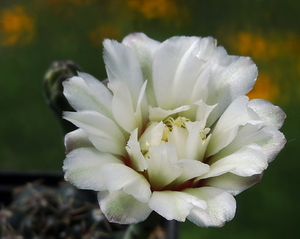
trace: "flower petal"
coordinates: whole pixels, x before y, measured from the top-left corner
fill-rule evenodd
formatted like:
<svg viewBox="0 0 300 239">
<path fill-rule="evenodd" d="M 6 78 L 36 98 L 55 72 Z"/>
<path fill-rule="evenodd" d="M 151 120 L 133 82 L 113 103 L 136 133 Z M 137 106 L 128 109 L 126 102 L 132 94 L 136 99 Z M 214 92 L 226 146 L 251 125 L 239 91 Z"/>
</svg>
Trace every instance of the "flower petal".
<svg viewBox="0 0 300 239">
<path fill-rule="evenodd" d="M 217 41 L 210 37 L 206 37 L 208 38 L 202 38 L 200 42 L 199 52 L 198 52 L 197 56 L 201 62 L 201 67 L 199 70 L 199 76 L 198 76 L 193 88 L 190 93 L 190 97 L 192 102 L 195 102 L 201 100 L 206 101 L 209 93 L 208 88 L 208 84 L 210 80 L 211 69 L 215 62 L 215 60 L 213 56 L 216 55 L 215 52 L 218 48 L 216 47 L 217 43 Z"/>
<path fill-rule="evenodd" d="M 134 33 L 129 35 L 123 39 L 122 43 L 127 46 L 134 50 L 135 53 L 140 64 L 144 79 L 148 79 L 150 80 L 147 86 L 147 94 L 148 102 L 153 106 L 157 106 L 157 105 L 154 93 L 152 78 L 152 68 L 153 56 L 160 43 L 161 42 L 159 42 L 147 37 L 145 34 L 141 33 Z"/>
<path fill-rule="evenodd" d="M 78 129 L 66 134 L 64 141 L 65 146 L 66 150 L 66 153 L 68 153 L 73 150 L 77 148 L 85 147 L 89 147 L 94 146 L 88 138 L 88 135 L 85 131 L 81 129 Z"/>
<path fill-rule="evenodd" d="M 147 83 L 146 81 L 141 89 L 140 95 L 134 104 L 133 99 L 129 89 L 125 83 L 116 81 L 118 82 L 109 83 L 109 87 L 113 90 L 114 94 L 112 101 L 112 111 L 115 119 L 122 128 L 129 133 L 130 133 L 137 128 L 141 129 L 143 124 L 144 118 L 146 118 L 148 112 L 147 105 L 145 105 L 145 95 L 144 95 Z"/>
<path fill-rule="evenodd" d="M 151 195 L 150 185 L 144 176 L 123 164 L 108 164 L 103 166 L 101 172 L 108 190 L 111 192 L 117 191 L 123 188 L 124 192 L 133 196 L 137 200 L 143 202 L 147 202 Z"/>
<path fill-rule="evenodd" d="M 148 37 L 143 33 L 132 33 L 124 38 L 122 42 L 124 45 L 129 47 L 134 50 L 135 53 L 140 63 L 142 69 L 144 73 L 145 79 L 152 79 L 151 74 L 152 76 L 152 64 L 153 56 L 160 44 L 160 42 L 154 40 Z"/>
<path fill-rule="evenodd" d="M 76 111 L 87 110 L 93 110 L 101 113 L 108 117 L 112 117 L 111 108 L 112 95 L 105 85 L 93 77 L 88 74 L 84 73 L 77 73 L 82 77 L 73 77 L 63 82 L 64 90 L 64 94 L 68 100 L 70 104 Z"/>
<path fill-rule="evenodd" d="M 116 124 L 109 118 L 101 114 L 94 111 L 81 111 L 79 112 L 64 112 L 64 118 L 70 121 L 88 133 L 90 140 L 96 148 L 97 147 L 100 151 L 116 154 L 124 155 L 125 151 L 124 145 L 126 144 L 124 135 Z"/>
<path fill-rule="evenodd" d="M 188 135 L 188 131 L 187 130 L 177 126 L 174 126 L 172 132 L 169 133 L 168 138 L 168 142 L 172 144 L 176 150 L 177 155 L 179 159 L 187 158 L 186 157 L 186 152 L 185 148 Z"/>
<path fill-rule="evenodd" d="M 164 119 L 170 115 L 184 111 L 186 111 L 190 109 L 190 106 L 184 105 L 172 110 L 165 110 L 161 108 L 157 107 L 158 108 L 152 108 L 150 105 L 149 110 L 149 118 L 150 122 L 156 122 L 164 120 Z"/>
<path fill-rule="evenodd" d="M 177 157 L 175 149 L 170 143 L 166 143 L 162 142 L 159 146 L 154 146 L 149 149 L 149 153 L 150 157 L 146 159 L 148 164 L 148 171 L 149 181 L 154 191 L 155 190 L 161 190 L 165 186 L 169 184 L 177 178 L 182 173 L 182 169 L 176 164 L 177 160 Z"/>
<path fill-rule="evenodd" d="M 230 172 L 237 175 L 246 177 L 262 173 L 262 171 L 266 169 L 268 165 L 266 156 L 264 154 L 261 147 L 255 144 L 251 144 L 243 147 L 239 150 L 234 153 L 215 162 L 210 165 L 211 168 L 209 172 L 200 178 L 206 178 L 218 176 L 228 172 Z M 214 160 L 212 157 L 212 161 Z"/>
<path fill-rule="evenodd" d="M 185 152 L 186 158 L 189 158 L 200 161 L 203 161 L 207 146 L 208 145 L 210 141 L 211 135 L 208 135 L 208 136 L 204 133 L 202 132 L 204 131 L 203 126 L 203 122 L 199 122 L 195 121 L 197 122 L 186 122 L 186 127 L 188 132 L 188 136 L 186 142 L 185 148 Z"/>
<path fill-rule="evenodd" d="M 161 122 L 157 123 L 158 122 L 154 122 L 149 125 L 139 139 L 140 146 L 141 150 L 149 150 L 150 147 L 157 145 L 159 145 L 162 139 L 164 129 L 165 125 Z"/>
<path fill-rule="evenodd" d="M 211 187 L 218 188 L 222 189 L 231 194 L 235 196 L 236 195 L 247 189 L 255 184 L 261 180 L 262 176 L 262 174 L 258 174 L 248 177 L 242 177 L 231 173 L 227 173 L 217 177 L 209 178 L 205 181 L 206 185 Z"/>
<path fill-rule="evenodd" d="M 208 119 L 208 126 L 212 125 L 221 115 L 224 111 L 231 103 L 234 100 L 238 97 L 247 93 L 251 90 L 255 82 L 257 75 L 257 69 L 256 65 L 252 62 L 251 58 L 247 57 L 229 56 L 223 47 L 218 47 L 216 50 L 212 60 L 213 64 L 210 71 L 210 78 L 207 86 L 209 93 L 206 102 L 209 105 L 213 105 L 218 104 L 214 110 L 213 110 Z"/>
<path fill-rule="evenodd" d="M 216 161 L 229 155 L 232 154 L 237 151 L 241 148 L 250 144 L 261 142 L 267 142 L 271 139 L 271 134 L 268 132 L 261 129 L 261 125 L 246 124 L 245 126 L 241 127 L 238 131 L 236 136 L 232 142 L 227 146 L 220 151 L 213 157 L 213 161 Z"/>
<path fill-rule="evenodd" d="M 137 171 L 141 172 L 145 170 L 148 166 L 144 157 L 141 152 L 140 144 L 139 143 L 137 139 L 138 137 L 138 129 L 135 129 L 132 133 L 127 143 L 126 149 L 130 158 L 130 161 L 131 167 Z"/>
<path fill-rule="evenodd" d="M 248 99 L 246 96 L 241 96 L 234 100 L 231 104 L 222 115 L 218 121 L 215 128 L 213 130 L 211 138 L 209 144 L 207 148 L 206 157 L 210 156 L 218 152 L 225 147 L 233 140 L 237 133 L 240 126 L 247 124 L 252 124 L 254 125 L 259 124 L 263 125 L 263 122 L 259 116 L 250 108 L 247 107 Z"/>
<path fill-rule="evenodd" d="M 200 187 L 202 188 L 188 189 L 184 190 L 184 192 L 188 193 L 200 199 L 205 201 L 207 203 L 207 207 L 203 209 L 203 208 L 196 206 L 192 208 L 190 213 L 187 218 L 189 220 L 194 223 L 200 227 L 219 227 L 223 226 L 226 221 L 230 221 L 234 217 L 236 208 L 236 203 L 234 197 L 230 194 L 220 189 L 209 187 Z"/>
<path fill-rule="evenodd" d="M 181 116 L 185 117 L 191 120 L 192 121 L 201 121 L 203 125 L 203 127 L 206 126 L 206 122 L 209 115 L 216 106 L 217 105 L 213 105 L 211 106 L 206 104 L 204 101 L 200 100 L 195 102 L 191 105 L 190 104 L 190 109 L 181 113 Z"/>
<path fill-rule="evenodd" d="M 158 106 L 164 109 L 169 109 L 178 108 L 180 105 L 193 103 L 189 99 L 190 93 L 199 74 L 200 68 L 202 63 L 197 56 L 201 39 L 197 37 L 173 37 L 161 43 L 154 55 L 153 64 L 153 84 Z"/>
<path fill-rule="evenodd" d="M 127 224 L 131 224 L 140 222 L 145 220 L 149 216 L 152 211 L 153 210 L 149 208 L 148 203 L 144 203 L 137 200 L 133 196 L 126 194 L 124 191 L 120 190 L 112 193 L 110 193 L 107 191 L 103 191 L 98 193 L 98 199 L 101 210 L 109 221 L 113 223 Z"/>
<path fill-rule="evenodd" d="M 137 104 L 134 115 L 138 124 L 138 126 L 141 130 L 143 126 L 143 122 L 148 121 L 148 107 L 145 94 L 146 89 L 148 81 L 146 80 L 143 85 L 141 89 Z"/>
<path fill-rule="evenodd" d="M 266 157 L 268 162 L 271 162 L 284 146 L 286 142 L 284 135 L 280 132 L 276 126 L 272 126 L 266 127 L 260 129 L 260 125 L 255 125 L 247 124 L 239 130 L 234 140 L 226 147 L 219 152 L 214 157 L 214 161 L 227 156 L 233 153 L 238 150 L 244 146 L 254 143 L 262 147 L 262 150 Z"/>
<path fill-rule="evenodd" d="M 271 103 L 265 100 L 261 99 L 254 99 L 249 101 L 248 106 L 254 110 L 265 122 L 266 127 L 267 126 L 274 126 L 280 129 L 284 122 L 285 117 L 286 119 L 286 115 L 279 106 L 275 106 Z"/>
<path fill-rule="evenodd" d="M 277 130 L 276 129 L 275 127 L 265 127 L 267 128 L 263 128 L 262 131 L 266 131 L 267 133 L 271 134 L 271 139 L 266 143 L 265 141 L 257 142 L 257 144 L 261 146 L 263 151 L 267 158 L 268 162 L 269 163 L 273 161 L 274 159 L 283 148 L 286 142 L 286 138 L 285 138 L 284 134 Z"/>
<path fill-rule="evenodd" d="M 177 184 L 178 185 L 179 185 L 189 180 L 200 176 L 208 172 L 209 172 L 210 168 L 209 165 L 202 163 L 202 162 L 191 159 L 181 159 L 179 160 L 178 160 L 177 164 L 181 169 L 182 167 L 182 172 L 180 176 L 171 184 L 172 186 Z"/>
<path fill-rule="evenodd" d="M 194 103 L 195 104 L 198 106 L 197 109 L 197 114 L 196 118 L 198 121 L 202 121 L 205 126 L 208 117 L 212 111 L 217 105 L 218 104 L 212 105 L 208 105 L 201 100 Z"/>
<path fill-rule="evenodd" d="M 205 201 L 200 199 L 199 198 L 184 192 L 170 191 L 154 191 L 151 198 L 149 201 L 149 207 L 168 220 L 175 220 L 183 222 L 190 213 L 190 211 L 194 206 L 199 207 L 204 209 L 207 206 Z"/>
<path fill-rule="evenodd" d="M 141 89 L 143 85 L 144 81 L 140 65 L 133 49 L 115 41 L 105 39 L 103 43 L 104 47 L 104 54 L 103 56 L 107 71 L 108 77 L 110 84 L 108 85 L 119 82 L 123 82 L 127 87 L 130 94 L 132 98 L 133 107 L 135 108 L 138 100 Z M 113 93 L 116 94 L 116 92 Z"/>
<path fill-rule="evenodd" d="M 64 162 L 63 169 L 65 173 L 65 179 L 77 187 L 81 189 L 89 189 L 97 191 L 106 190 L 106 185 L 104 184 L 103 175 L 100 174 L 103 165 L 112 163 L 121 164 L 123 163 L 113 155 L 101 152 L 94 148 L 79 148 L 75 149 L 68 154 Z"/>
</svg>

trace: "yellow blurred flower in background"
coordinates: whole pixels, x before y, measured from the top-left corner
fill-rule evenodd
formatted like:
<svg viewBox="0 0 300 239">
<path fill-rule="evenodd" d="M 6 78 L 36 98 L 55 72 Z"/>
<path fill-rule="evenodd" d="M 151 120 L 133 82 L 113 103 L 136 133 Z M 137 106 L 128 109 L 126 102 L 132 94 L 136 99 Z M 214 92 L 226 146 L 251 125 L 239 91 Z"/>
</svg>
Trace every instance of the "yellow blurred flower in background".
<svg viewBox="0 0 300 239">
<path fill-rule="evenodd" d="M 177 1 L 167 0 L 127 0 L 126 3 L 129 9 L 133 10 L 142 14 L 145 18 L 149 19 L 153 19 L 158 18 L 168 20 L 177 20 L 183 16 L 180 15 L 184 14 L 184 12 L 182 8 L 178 6 L 178 5 Z"/>
<path fill-rule="evenodd" d="M 298 58 L 300 54 L 300 35 L 290 32 L 281 33 L 277 32 L 270 32 L 266 34 L 257 33 L 242 31 L 237 33 L 232 34 L 227 41 L 230 46 L 240 54 L 244 55 L 248 55 L 257 60 L 268 61 L 275 58 L 289 56 L 287 57 L 293 56 Z"/>
<path fill-rule="evenodd" d="M 230 48 L 238 55 L 247 55 L 251 57 L 263 67 L 266 67 L 263 72 L 269 72 L 268 74 L 264 73 L 260 73 L 256 84 L 252 91 L 248 95 L 251 99 L 256 98 L 264 98 L 274 103 L 279 101 L 284 102 L 291 100 L 290 96 L 287 94 L 281 94 L 281 91 L 284 92 L 283 87 L 290 87 L 291 81 L 287 81 L 279 80 L 290 76 L 282 75 L 279 65 L 286 67 L 288 66 L 293 68 L 288 73 L 292 75 L 295 72 L 300 72 L 298 65 L 300 54 L 300 35 L 289 31 L 283 32 L 272 31 L 263 33 L 260 31 L 256 33 L 252 32 L 242 31 L 234 33 L 233 30 L 225 40 Z M 221 34 L 224 34 L 225 30 L 221 29 Z"/>
<path fill-rule="evenodd" d="M 249 55 L 254 58 L 257 59 L 261 59 L 266 60 L 275 57 L 278 53 L 278 47 L 275 43 L 270 41 L 262 36 L 247 32 L 239 32 L 237 36 L 237 37 L 238 38 L 234 37 L 236 39 L 233 45 L 234 47 L 240 54 L 245 55 Z"/>
<path fill-rule="evenodd" d="M 260 99 L 265 99 L 273 103 L 276 101 L 279 95 L 279 88 L 277 84 L 273 81 L 269 75 L 264 73 L 260 73 L 256 82 L 253 89 L 246 95 L 251 99 L 259 98 Z"/>
<path fill-rule="evenodd" d="M 17 44 L 26 44 L 32 41 L 35 34 L 35 23 L 34 18 L 27 13 L 24 7 L 16 5 L 16 6 L 2 10 L 0 14 L 0 44 L 3 46 L 9 46 Z"/>
<path fill-rule="evenodd" d="M 54 3 L 65 3 L 67 2 L 72 3 L 78 5 L 89 4 L 94 0 L 48 0 L 48 2 L 56 4 Z"/>
</svg>

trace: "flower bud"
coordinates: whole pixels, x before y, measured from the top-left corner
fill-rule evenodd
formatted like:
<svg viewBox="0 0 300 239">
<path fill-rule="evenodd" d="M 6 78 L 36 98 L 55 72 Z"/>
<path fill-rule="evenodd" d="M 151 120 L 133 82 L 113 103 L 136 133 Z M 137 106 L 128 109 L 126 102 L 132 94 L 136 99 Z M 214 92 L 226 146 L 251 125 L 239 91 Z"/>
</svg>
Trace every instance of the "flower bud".
<svg viewBox="0 0 300 239">
<path fill-rule="evenodd" d="M 70 132 L 76 128 L 71 124 L 62 118 L 63 111 L 75 111 L 70 105 L 65 97 L 63 93 L 63 87 L 62 83 L 69 78 L 74 77 L 72 76 L 77 76 L 77 72 L 82 70 L 75 62 L 68 60 L 64 61 L 54 61 L 50 66 L 45 75 L 43 82 L 43 89 L 46 101 L 52 110 L 59 118 L 65 133 Z"/>
</svg>

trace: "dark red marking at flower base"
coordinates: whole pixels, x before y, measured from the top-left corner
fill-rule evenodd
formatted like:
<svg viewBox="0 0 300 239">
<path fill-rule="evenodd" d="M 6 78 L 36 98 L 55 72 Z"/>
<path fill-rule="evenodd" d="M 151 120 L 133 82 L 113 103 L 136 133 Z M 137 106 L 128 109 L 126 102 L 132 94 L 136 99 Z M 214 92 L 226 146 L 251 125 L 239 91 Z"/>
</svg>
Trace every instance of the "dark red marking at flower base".
<svg viewBox="0 0 300 239">
<path fill-rule="evenodd" d="M 131 167 L 131 161 L 129 157 L 124 157 L 123 160 L 124 164 L 129 167 Z"/>
<path fill-rule="evenodd" d="M 195 179 L 191 179 L 187 181 L 186 182 L 179 186 L 178 191 L 183 191 L 183 190 L 188 188 L 192 188 L 192 187 L 194 180 Z"/>
<path fill-rule="evenodd" d="M 210 157 L 205 158 L 202 160 L 202 164 L 203 163 L 210 165 L 209 162 L 211 158 L 211 155 Z"/>
<path fill-rule="evenodd" d="M 207 184 L 207 180 L 206 179 L 202 179 L 198 181 L 191 187 L 194 188 L 199 188 L 205 186 L 209 186 Z"/>
</svg>

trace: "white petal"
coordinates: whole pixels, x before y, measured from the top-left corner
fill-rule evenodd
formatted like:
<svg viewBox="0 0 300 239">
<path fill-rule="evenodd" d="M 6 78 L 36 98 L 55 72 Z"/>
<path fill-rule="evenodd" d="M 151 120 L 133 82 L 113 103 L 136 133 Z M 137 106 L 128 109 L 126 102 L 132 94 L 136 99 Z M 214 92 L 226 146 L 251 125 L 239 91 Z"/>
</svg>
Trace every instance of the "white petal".
<svg viewBox="0 0 300 239">
<path fill-rule="evenodd" d="M 202 121 L 205 126 L 208 117 L 212 111 L 217 105 L 218 104 L 212 105 L 208 105 L 201 100 L 194 103 L 195 104 L 198 106 L 197 109 L 197 113 L 196 120 L 201 121 Z"/>
<path fill-rule="evenodd" d="M 99 81 L 93 77 L 85 73 L 78 73 L 84 78 L 78 77 L 73 77 L 68 80 L 63 82 L 64 90 L 64 94 L 73 108 L 77 111 L 86 110 L 94 110 L 103 114 L 108 117 L 112 117 L 111 108 L 112 95 L 110 91 Z"/>
<path fill-rule="evenodd" d="M 119 190 L 123 188 L 124 192 L 131 195 L 139 201 L 143 202 L 147 202 L 151 196 L 150 185 L 143 175 L 126 166 L 122 164 L 108 164 L 102 167 L 101 173 L 105 181 L 107 188 L 111 193 Z"/>
<path fill-rule="evenodd" d="M 118 42 L 105 39 L 103 43 L 104 47 L 104 59 L 106 66 L 108 76 L 110 83 L 123 82 L 128 87 L 129 93 L 132 97 L 133 107 L 135 107 L 144 81 L 140 65 L 138 61 L 137 57 L 132 49 Z"/>
<path fill-rule="evenodd" d="M 248 177 L 242 177 L 234 174 L 228 173 L 212 178 L 208 178 L 205 182 L 205 185 L 216 188 L 218 188 L 222 189 L 231 194 L 235 196 L 236 195 L 249 188 L 261 180 L 262 174 L 259 174 Z"/>
<path fill-rule="evenodd" d="M 132 133 L 127 143 L 126 149 L 130 158 L 130 166 L 137 171 L 143 172 L 148 166 L 144 157 L 141 152 L 141 150 L 139 142 L 137 141 L 138 133 L 138 129 L 135 129 Z"/>
<path fill-rule="evenodd" d="M 123 136 L 122 132 L 113 120 L 99 113 L 92 111 L 81 111 L 79 112 L 65 112 L 64 117 L 65 118 L 72 122 L 85 131 L 90 134 L 98 135 L 101 136 L 109 138 L 118 138 L 121 144 L 125 142 L 124 134 Z"/>
<path fill-rule="evenodd" d="M 267 143 L 263 141 L 261 142 L 257 142 L 257 144 L 261 146 L 263 151 L 267 158 L 268 162 L 269 163 L 273 161 L 274 159 L 283 148 L 286 142 L 286 138 L 285 138 L 284 134 L 277 130 L 276 131 L 276 127 L 265 127 L 267 128 L 263 128 L 262 131 L 265 131 L 271 134 L 271 138 Z"/>
<path fill-rule="evenodd" d="M 265 122 L 266 127 L 267 126 L 274 126 L 280 129 L 284 122 L 285 117 L 286 119 L 286 115 L 282 110 L 282 109 L 277 106 L 275 106 L 266 100 L 260 99 L 249 100 L 248 106 L 254 110 Z"/>
<path fill-rule="evenodd" d="M 89 138 L 93 144 L 101 151 L 106 152 L 117 154 L 124 155 L 125 151 L 125 146 L 126 142 L 124 136 L 116 124 L 109 118 L 101 114 L 94 111 L 82 111 L 80 112 L 64 112 L 64 118 L 65 118 L 73 123 L 85 131 L 89 134 Z"/>
<path fill-rule="evenodd" d="M 190 109 L 190 106 L 184 105 L 172 110 L 165 110 L 161 108 L 151 108 L 153 107 L 149 106 L 149 118 L 150 122 L 154 122 L 156 121 L 158 122 L 163 120 L 170 115 L 184 111 L 186 111 Z"/>
<path fill-rule="evenodd" d="M 148 106 L 145 94 L 146 89 L 148 81 L 146 80 L 143 85 L 141 89 L 137 104 L 134 115 L 138 124 L 138 126 L 141 130 L 143 126 L 143 122 L 148 121 Z"/>
<path fill-rule="evenodd" d="M 260 125 L 252 125 L 248 124 L 241 128 L 238 132 L 234 140 L 226 147 L 214 156 L 215 161 L 231 154 L 243 147 L 243 146 L 255 143 L 256 144 L 262 147 L 263 152 L 267 158 L 268 162 L 271 162 L 284 146 L 286 142 L 284 135 L 280 132 L 276 126 L 272 126 L 266 127 L 260 129 Z"/>
<path fill-rule="evenodd" d="M 247 124 L 245 126 L 241 127 L 233 141 L 227 146 L 220 151 L 215 155 L 214 156 L 214 161 L 216 161 L 229 155 L 232 154 L 237 151 L 241 148 L 247 145 L 255 143 L 258 144 L 258 142 L 263 142 L 267 143 L 270 139 L 271 138 L 271 134 L 261 129 L 261 125 L 257 125 Z"/>
<path fill-rule="evenodd" d="M 206 38 L 202 38 L 199 43 L 199 52 L 198 50 L 197 56 L 200 60 L 205 62 L 209 60 L 214 52 L 217 44 L 217 40 L 211 37 L 204 37 Z"/>
<path fill-rule="evenodd" d="M 201 100 L 202 100 L 205 102 L 206 102 L 209 94 L 210 94 L 208 86 L 207 86 L 209 82 L 210 78 L 210 73 L 211 69 L 208 62 L 201 67 L 202 69 L 199 76 L 196 81 L 193 89 L 190 94 L 191 94 L 191 101 L 194 102 Z"/>
<path fill-rule="evenodd" d="M 172 144 L 176 150 L 177 155 L 179 159 L 181 159 L 186 158 L 185 151 L 186 153 L 185 148 L 188 135 L 188 131 L 187 130 L 177 126 L 174 126 L 172 132 L 169 133 L 168 138 L 168 142 Z"/>
<path fill-rule="evenodd" d="M 153 56 L 155 52 L 160 44 L 160 42 L 154 40 L 148 37 L 143 33 L 132 33 L 124 38 L 122 42 L 125 46 L 129 46 L 132 50 L 133 49 L 138 58 L 141 65 L 143 67 L 151 69 Z M 150 79 L 152 77 L 146 77 L 146 79 Z"/>
<path fill-rule="evenodd" d="M 64 162 L 63 169 L 65 173 L 65 179 L 76 186 L 81 189 L 89 189 L 97 191 L 106 190 L 106 186 L 104 183 L 103 175 L 100 174 L 102 167 L 106 164 L 115 163 L 122 164 L 122 161 L 110 154 L 101 152 L 94 148 L 79 148 L 75 149 L 68 154 Z"/>
<path fill-rule="evenodd" d="M 150 200 L 149 201 L 149 207 L 168 220 L 172 220 L 174 219 L 178 221 L 185 221 L 186 217 L 190 214 L 190 210 L 195 206 L 202 208 L 206 208 L 206 202 L 194 196 L 187 193 L 182 192 L 170 191 L 154 191 Z"/>
<path fill-rule="evenodd" d="M 170 185 L 174 186 L 173 185 L 175 186 L 176 184 L 179 185 L 189 180 L 200 176 L 208 172 L 209 172 L 210 168 L 209 165 L 202 163 L 202 162 L 191 159 L 182 159 L 178 160 L 177 164 L 181 169 L 182 167 L 182 172 L 180 176 Z"/>
<path fill-rule="evenodd" d="M 156 123 L 158 122 L 154 122 L 149 125 L 139 139 L 140 146 L 141 150 L 149 150 L 149 147 L 159 145 L 162 139 L 163 133 L 165 126 L 162 122 Z"/>
<path fill-rule="evenodd" d="M 157 50 L 156 50 L 153 61 L 153 84 L 158 106 L 164 109 L 176 108 L 184 104 L 188 104 L 192 103 L 190 100 L 190 92 L 193 88 L 200 71 L 200 67 L 202 63 L 197 56 L 201 39 L 197 37 L 174 37 L 162 42 Z"/>
<path fill-rule="evenodd" d="M 208 145 L 210 141 L 211 135 L 209 135 L 206 139 L 206 135 L 200 135 L 203 134 L 203 122 L 199 122 L 195 121 L 197 122 L 186 122 L 186 126 L 188 133 L 188 135 L 185 148 L 185 152 L 186 158 L 190 158 L 196 160 L 203 161 L 203 158 L 206 151 L 207 145 Z"/>
<path fill-rule="evenodd" d="M 252 88 L 255 82 L 257 75 L 257 69 L 256 65 L 252 62 L 251 58 L 247 57 L 229 56 L 226 52 L 222 47 L 218 47 L 215 52 L 213 59 L 213 64 L 210 71 L 210 79 L 207 86 L 209 90 L 207 101 L 205 102 L 209 105 L 219 104 L 217 106 L 210 115 L 208 121 L 208 126 L 212 125 L 221 115 L 234 99 L 249 92 Z"/>
<path fill-rule="evenodd" d="M 95 136 L 97 135 L 91 135 L 90 133 L 89 138 L 90 140 L 96 148 L 100 151 L 110 153 L 117 155 L 122 155 L 122 156 L 126 155 L 125 144 L 123 145 L 113 142 L 111 139 L 103 137 Z"/>
<path fill-rule="evenodd" d="M 107 104 L 108 109 L 112 109 L 111 108 L 111 105 L 112 95 L 111 91 L 106 87 L 105 79 L 104 81 L 100 81 L 93 76 L 87 73 L 81 72 L 77 72 L 79 77 L 81 77 L 94 94 L 98 96 L 100 101 L 102 104 L 107 102 L 110 104 Z M 112 112 L 109 110 L 110 114 Z"/>
<path fill-rule="evenodd" d="M 200 178 L 206 178 L 218 176 L 225 173 L 230 172 L 237 175 L 246 177 L 262 173 L 262 171 L 266 169 L 268 165 L 266 156 L 264 154 L 260 146 L 255 144 L 251 144 L 241 148 L 241 149 L 230 155 L 221 159 L 214 163 L 210 165 L 211 168 L 209 172 Z"/>
<path fill-rule="evenodd" d="M 138 201 L 132 196 L 125 193 L 121 190 L 111 193 L 104 191 L 98 193 L 98 199 L 101 210 L 109 221 L 113 223 L 127 224 L 131 224 L 140 222 L 145 220 L 149 216 L 152 211 L 153 210 L 149 208 L 148 203 L 145 203 Z"/>
<path fill-rule="evenodd" d="M 209 93 L 208 85 L 211 80 L 210 78 L 211 74 L 211 71 L 215 64 L 218 64 L 218 61 L 215 60 L 219 47 L 216 47 L 217 43 L 217 41 L 210 37 L 206 37 L 208 38 L 203 38 L 200 43 L 200 49 L 198 54 L 198 58 L 204 63 L 201 66 L 200 73 L 191 92 L 190 91 L 192 102 L 203 100 L 205 103 L 208 97 Z"/>
<path fill-rule="evenodd" d="M 132 97 L 127 86 L 126 86 L 124 82 L 115 82 L 107 84 L 109 85 L 107 86 L 112 89 L 114 93 L 114 94 L 112 102 L 112 110 L 114 117 L 117 122 L 123 129 L 129 133 L 133 131 L 134 129 L 138 127 L 138 123 L 136 121 L 134 113 L 134 109 Z"/>
<path fill-rule="evenodd" d="M 211 138 L 209 144 L 207 148 L 206 157 L 210 156 L 216 153 L 226 146 L 233 140 L 237 133 L 240 126 L 247 124 L 251 124 L 255 125 L 260 124 L 262 125 L 263 122 L 258 115 L 254 113 L 252 109 L 247 107 L 248 99 L 246 96 L 241 96 L 232 102 L 232 103 L 226 110 L 220 118 L 217 123 L 216 127 L 213 129 Z"/>
<path fill-rule="evenodd" d="M 207 105 L 202 99 L 200 100 L 199 100 L 190 105 L 190 109 L 181 113 L 180 115 L 189 119 L 192 121 L 201 121 L 203 125 L 203 127 L 206 126 L 206 122 L 209 115 L 216 106 L 217 105 L 211 105 L 213 106 Z"/>
<path fill-rule="evenodd" d="M 182 170 L 179 166 L 175 164 L 177 161 L 177 157 L 175 149 L 171 144 L 162 142 L 159 146 L 154 146 L 149 149 L 149 153 L 150 157 L 146 159 L 148 164 L 148 174 L 151 185 L 154 190 L 159 190 L 173 181 L 182 173 Z"/>
<path fill-rule="evenodd" d="M 188 193 L 200 199 L 205 201 L 207 203 L 207 207 L 205 209 L 196 206 L 192 208 L 190 213 L 187 218 L 189 220 L 194 223 L 200 227 L 219 227 L 223 226 L 226 221 L 230 221 L 234 217 L 236 208 L 236 203 L 234 197 L 230 194 L 220 189 L 213 188 L 209 187 L 200 187 L 202 188 L 188 189 L 184 190 L 184 192 Z"/>
<path fill-rule="evenodd" d="M 140 64 L 144 79 L 149 79 L 149 82 L 147 86 L 147 93 L 148 101 L 150 105 L 155 106 L 157 105 L 155 97 L 153 88 L 152 75 L 152 66 L 153 56 L 156 50 L 160 43 L 161 42 L 159 42 L 147 37 L 145 34 L 141 33 L 134 33 L 129 35 L 123 39 L 122 43 L 127 46 L 134 50 L 135 53 Z"/>
<path fill-rule="evenodd" d="M 93 145 L 89 139 L 88 140 L 88 135 L 85 131 L 81 129 L 77 129 L 67 134 L 66 135 L 64 139 L 64 144 L 66 149 L 66 153 L 68 153 L 73 150 L 77 148 L 86 147 L 92 147 Z"/>
</svg>

